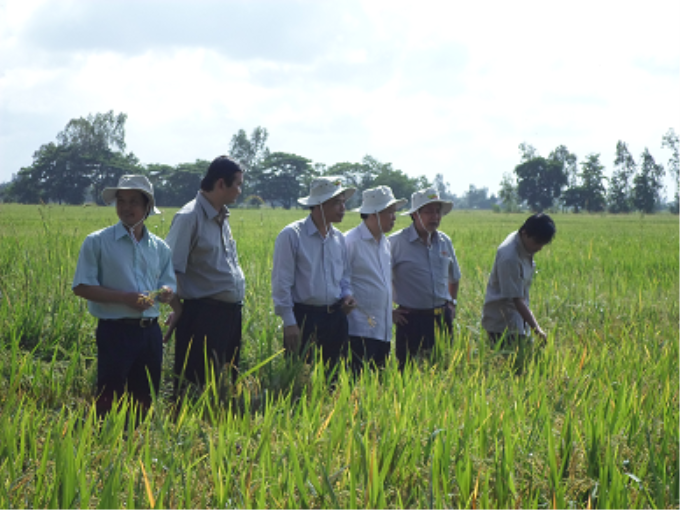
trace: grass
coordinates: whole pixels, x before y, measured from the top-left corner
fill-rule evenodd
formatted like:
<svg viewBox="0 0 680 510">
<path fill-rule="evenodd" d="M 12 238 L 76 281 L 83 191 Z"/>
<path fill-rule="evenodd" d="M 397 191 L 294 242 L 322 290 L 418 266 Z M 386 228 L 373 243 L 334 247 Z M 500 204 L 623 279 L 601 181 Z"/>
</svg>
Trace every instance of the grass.
<svg viewBox="0 0 680 510">
<path fill-rule="evenodd" d="M 127 401 L 98 424 L 92 403 L 95 369 L 94 320 L 69 290 L 78 252 L 84 236 L 115 221 L 113 208 L 0 205 L 0 507 L 392 507 L 677 508 L 680 503 L 678 368 L 678 219 L 670 216 L 621 216 L 555 215 L 559 236 L 537 256 L 538 270 L 532 288 L 532 307 L 550 338 L 520 378 L 513 373 L 512 362 L 483 343 L 479 321 L 486 283 L 497 245 L 522 223 L 525 216 L 457 211 L 446 217 L 441 229 L 452 237 L 463 273 L 453 342 L 441 341 L 438 353 L 400 374 L 393 357 L 383 373 L 366 372 L 358 381 L 342 370 L 334 389 L 327 388 L 321 366 L 293 367 L 280 355 L 282 330 L 274 314 L 269 288 L 274 237 L 283 226 L 305 214 L 301 212 L 233 210 L 232 224 L 247 282 L 241 379 L 231 388 L 210 387 L 198 398 L 173 411 L 169 400 L 172 345 L 166 351 L 164 385 L 152 410 L 136 429 L 127 419 Z M 147 222 L 163 238 L 174 210 Z M 339 227 L 346 231 L 360 220 L 350 213 Z M 408 224 L 400 217 L 397 229 Z"/>
</svg>

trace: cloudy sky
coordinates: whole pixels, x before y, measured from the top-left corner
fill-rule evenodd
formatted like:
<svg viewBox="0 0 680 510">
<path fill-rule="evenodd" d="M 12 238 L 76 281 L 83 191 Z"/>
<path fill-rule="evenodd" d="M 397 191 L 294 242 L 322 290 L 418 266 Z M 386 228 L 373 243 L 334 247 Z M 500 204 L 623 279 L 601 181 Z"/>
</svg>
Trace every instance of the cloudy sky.
<svg viewBox="0 0 680 510">
<path fill-rule="evenodd" d="M 456 194 L 473 185 L 496 191 L 504 172 L 511 172 L 519 160 L 518 144 L 528 141 L 544 156 L 558 145 L 565 145 L 581 159 L 598 152 L 610 173 L 617 140 L 624 140 L 636 157 L 648 146 L 658 162 L 666 163 L 670 152 L 661 148 L 661 138 L 671 126 L 680 134 L 680 2 L 674 0 L 558 1 L 293 0 L 0 0 L 0 182 L 8 181 L 21 167 L 31 165 L 34 150 L 55 139 L 70 119 L 111 110 L 128 114 L 126 145 L 144 163 L 176 164 L 225 154 L 232 135 L 241 129 L 267 128 L 270 150 L 295 153 L 324 164 L 359 161 L 368 154 L 413 176 L 443 174 Z"/>
</svg>

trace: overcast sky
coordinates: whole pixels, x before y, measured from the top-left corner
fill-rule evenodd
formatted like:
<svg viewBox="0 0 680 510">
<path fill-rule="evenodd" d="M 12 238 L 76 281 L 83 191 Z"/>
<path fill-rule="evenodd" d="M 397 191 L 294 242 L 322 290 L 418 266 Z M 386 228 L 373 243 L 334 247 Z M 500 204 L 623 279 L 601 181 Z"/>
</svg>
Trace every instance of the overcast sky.
<svg viewBox="0 0 680 510">
<path fill-rule="evenodd" d="M 545 156 L 558 145 L 564 145 L 583 161 L 589 153 L 599 153 L 610 174 L 617 140 L 624 140 L 636 158 L 647 146 L 658 162 L 666 164 L 670 152 L 661 148 L 661 138 L 671 126 L 680 134 L 680 4 L 677 0 L 569 1 L 509 1 L 341 0 L 334 1 L 0 0 L 0 182 L 8 181 L 21 167 L 31 165 L 34 150 L 54 140 L 70 119 L 111 110 L 128 114 L 126 145 L 143 163 L 175 164 L 214 157 L 227 151 L 231 136 L 240 129 L 267 128 L 270 150 L 296 153 L 319 163 L 357 162 L 368 154 L 413 176 L 443 173 L 453 192 L 460 194 L 471 184 L 496 192 L 504 172 L 511 172 L 519 160 L 518 145 L 525 140 Z"/>
</svg>

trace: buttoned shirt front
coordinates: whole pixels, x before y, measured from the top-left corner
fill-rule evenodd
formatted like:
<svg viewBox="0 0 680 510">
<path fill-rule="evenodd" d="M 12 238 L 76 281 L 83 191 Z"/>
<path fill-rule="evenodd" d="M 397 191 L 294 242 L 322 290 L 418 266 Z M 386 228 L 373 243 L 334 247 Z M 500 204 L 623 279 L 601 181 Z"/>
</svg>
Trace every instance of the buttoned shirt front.
<svg viewBox="0 0 680 510">
<path fill-rule="evenodd" d="M 529 304 L 529 292 L 535 268 L 533 257 L 525 248 L 518 232 L 512 232 L 498 248 L 494 263 L 487 286 L 482 316 L 482 325 L 487 332 L 502 333 L 507 330 L 521 334 L 525 334 L 525 322 L 514 305 L 513 298 L 523 298 L 528 308 Z"/>
<path fill-rule="evenodd" d="M 238 303 L 243 301 L 245 293 L 245 278 L 239 263 L 236 242 L 233 237 L 228 219 L 229 211 L 225 206 L 220 212 L 214 208 L 200 191 L 194 200 L 185 205 L 174 217 L 166 241 L 172 250 L 173 265 L 178 277 L 179 289 L 178 294 L 180 298 L 189 299 L 211 298 L 230 303 Z"/>
<path fill-rule="evenodd" d="M 142 238 L 138 242 L 132 238 L 121 222 L 86 236 L 80 251 L 72 287 L 80 285 L 97 286 L 120 291 L 142 293 L 157 290 L 164 286 L 170 287 L 174 292 L 176 288 L 176 281 L 171 259 L 171 250 L 163 240 L 151 233 L 144 226 Z M 101 303 L 88 300 L 88 310 L 94 316 L 101 319 L 112 319 L 146 317 L 159 317 L 159 301 L 142 313 L 123 304 L 111 303 Z"/>
<path fill-rule="evenodd" d="M 358 305 L 348 316 L 349 330 L 349 335 L 380 340 L 390 342 L 392 333 L 392 295 L 391 272 L 391 255 L 388 241 L 383 235 L 378 242 L 363 222 L 345 234 L 353 295 Z"/>
<path fill-rule="evenodd" d="M 452 299 L 447 284 L 457 282 L 462 278 L 457 259 L 450 238 L 444 233 L 435 230 L 431 237 L 431 245 L 427 246 L 420 238 L 413 223 L 408 227 L 399 231 L 389 237 L 392 259 L 392 270 L 393 298 L 396 303 L 404 307 L 416 309 L 430 309 L 442 306 Z"/>
<path fill-rule="evenodd" d="M 275 311 L 283 320 L 285 327 L 296 324 L 293 308 L 294 303 L 321 306 L 330 305 L 347 296 L 352 294 L 345 239 L 340 231 L 331 226 L 326 237 L 322 237 L 310 215 L 305 219 L 297 221 L 285 227 L 278 235 L 275 243 L 271 284 Z"/>
</svg>

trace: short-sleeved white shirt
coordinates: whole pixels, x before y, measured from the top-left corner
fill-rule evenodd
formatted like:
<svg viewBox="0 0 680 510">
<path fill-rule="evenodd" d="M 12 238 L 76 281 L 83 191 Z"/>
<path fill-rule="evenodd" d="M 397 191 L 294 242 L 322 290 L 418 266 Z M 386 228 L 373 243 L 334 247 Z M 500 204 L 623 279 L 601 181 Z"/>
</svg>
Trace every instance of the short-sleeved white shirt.
<svg viewBox="0 0 680 510">
<path fill-rule="evenodd" d="M 513 298 L 522 298 L 529 307 L 529 292 L 535 268 L 533 257 L 525 248 L 518 232 L 512 232 L 498 248 L 494 264 L 488 282 L 482 316 L 482 325 L 485 330 L 492 333 L 502 333 L 508 331 L 520 334 L 526 334 L 524 321 L 514 305 Z"/>
</svg>

